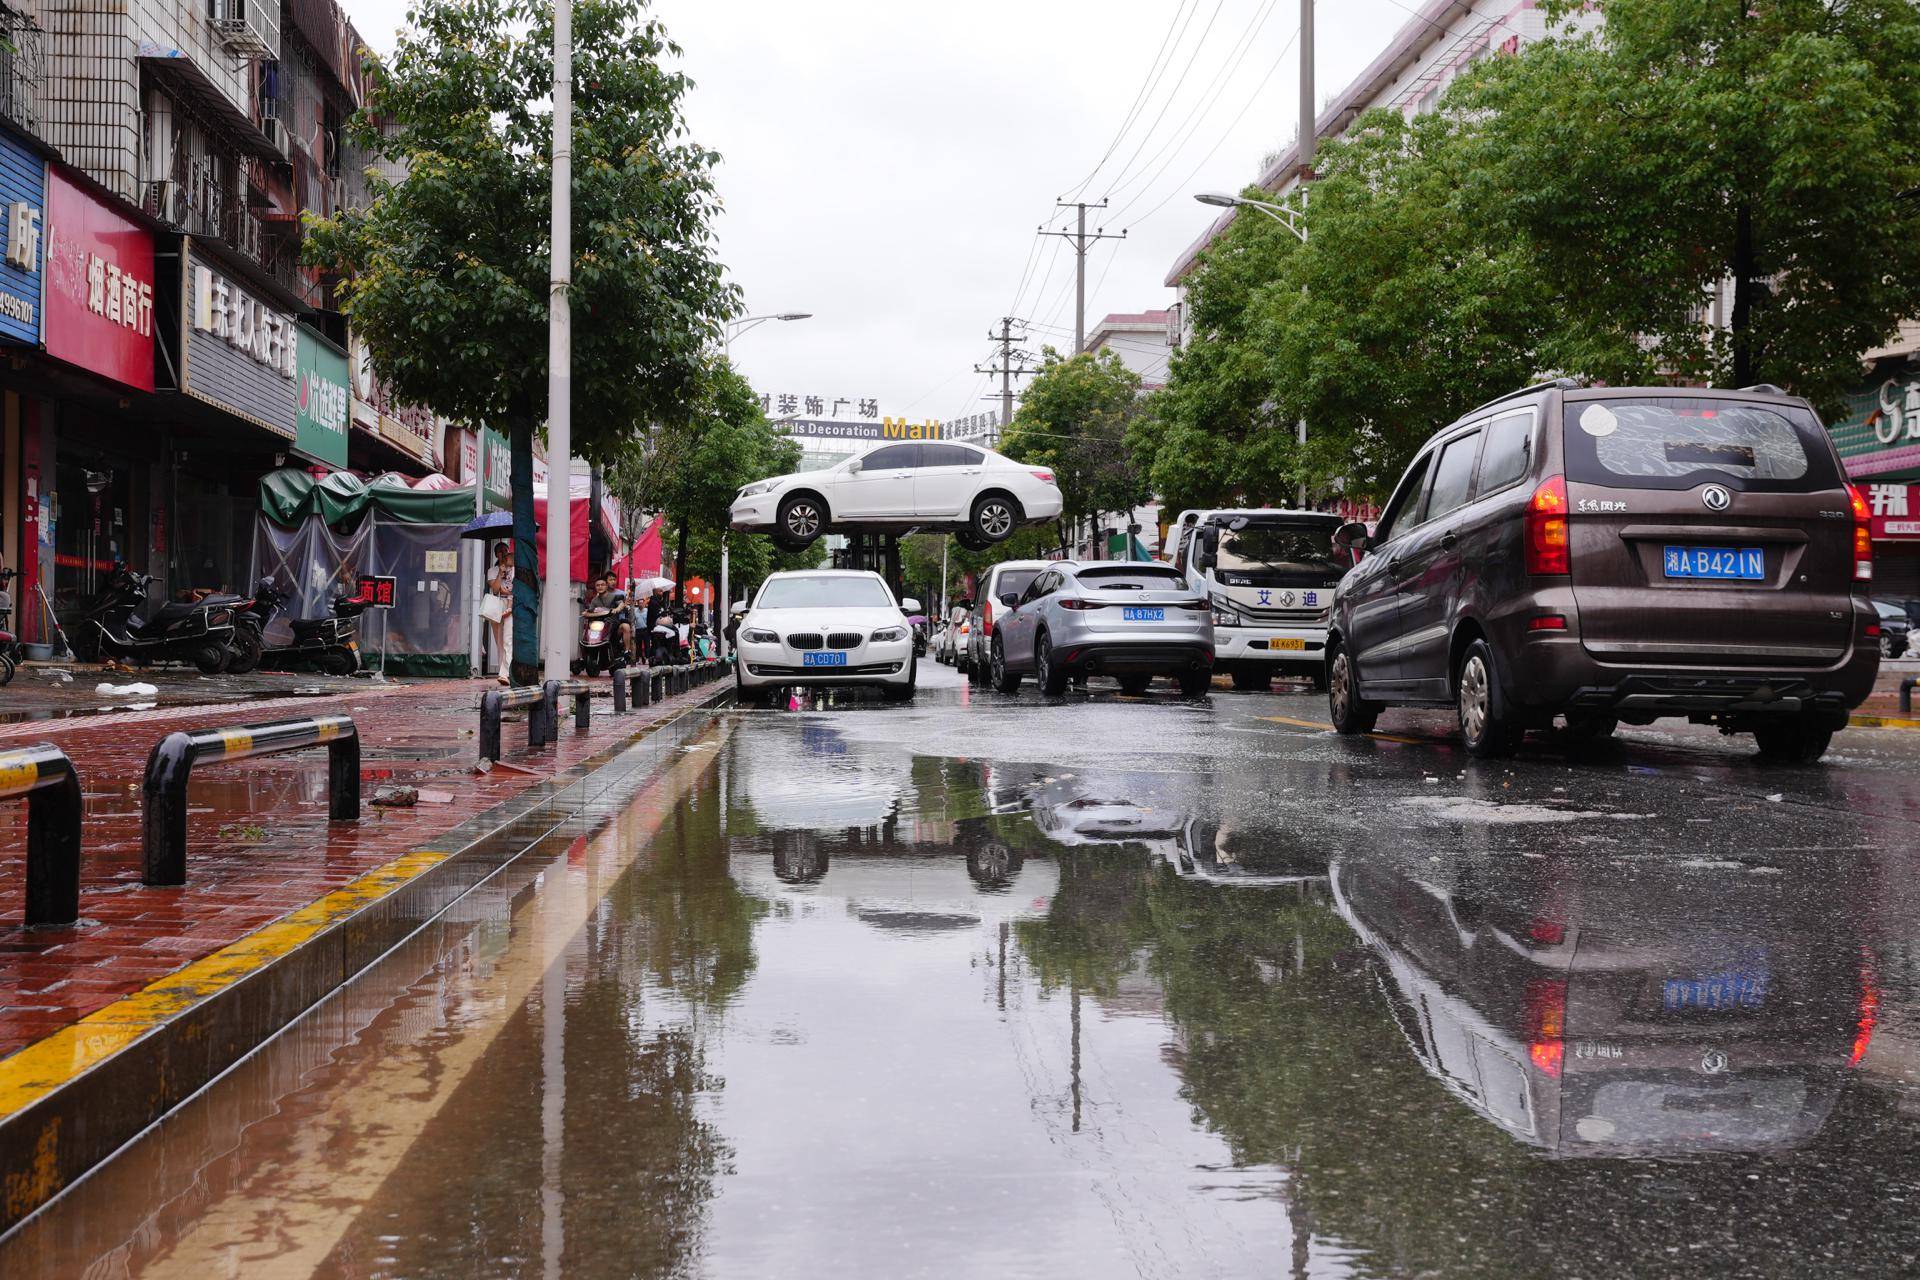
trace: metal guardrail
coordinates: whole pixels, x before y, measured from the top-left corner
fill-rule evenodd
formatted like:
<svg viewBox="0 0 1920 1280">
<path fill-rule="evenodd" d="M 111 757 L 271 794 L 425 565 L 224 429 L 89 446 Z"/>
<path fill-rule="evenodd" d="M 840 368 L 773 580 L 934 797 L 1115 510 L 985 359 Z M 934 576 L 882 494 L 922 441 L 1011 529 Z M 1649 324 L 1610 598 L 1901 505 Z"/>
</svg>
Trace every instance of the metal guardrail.
<svg viewBox="0 0 1920 1280">
<path fill-rule="evenodd" d="M 482 760 L 493 761 L 501 758 L 501 724 L 503 711 L 524 706 L 531 708 L 528 718 L 528 750 L 535 750 L 552 741 L 554 736 L 549 722 L 546 692 L 541 686 L 517 686 L 510 688 L 490 690 L 482 696 L 480 704 L 479 755 Z"/>
<path fill-rule="evenodd" d="M 572 697 L 575 727 L 578 732 L 590 729 L 592 685 L 584 681 L 576 680 L 563 681 L 555 679 L 547 681 L 543 686 L 544 711 L 549 729 L 549 742 L 556 740 L 559 720 L 558 703 L 562 696 Z"/>
<path fill-rule="evenodd" d="M 143 880 L 147 885 L 176 886 L 186 883 L 187 793 L 192 770 L 201 762 L 225 762 L 322 746 L 328 749 L 330 821 L 354 820 L 360 816 L 360 746 L 356 727 L 350 716 L 339 715 L 310 717 L 226 728 L 175 732 L 161 739 L 150 752 L 143 784 Z"/>
<path fill-rule="evenodd" d="M 650 668 L 644 666 L 631 671 L 623 667 L 615 667 L 610 673 L 613 695 L 613 708 L 616 715 L 627 714 L 630 705 L 645 707 L 652 703 L 653 674 Z"/>
<path fill-rule="evenodd" d="M 0 799 L 28 798 L 25 924 L 30 925 L 70 925 L 78 919 L 82 808 L 82 788 L 76 769 L 62 750 L 49 742 L 0 752 Z"/>
</svg>

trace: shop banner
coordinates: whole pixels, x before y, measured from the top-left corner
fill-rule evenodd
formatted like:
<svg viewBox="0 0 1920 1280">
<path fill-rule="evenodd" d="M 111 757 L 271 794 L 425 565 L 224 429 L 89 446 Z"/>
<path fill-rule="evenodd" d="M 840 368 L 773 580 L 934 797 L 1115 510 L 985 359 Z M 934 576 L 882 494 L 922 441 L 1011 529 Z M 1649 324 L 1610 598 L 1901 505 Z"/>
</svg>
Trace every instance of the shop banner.
<svg viewBox="0 0 1920 1280">
<path fill-rule="evenodd" d="M 1876 540 L 1895 540 L 1920 539 L 1920 486 L 1900 483 L 1869 483 L 1861 486 L 1867 499 L 1871 518 L 1871 537 Z"/>
<path fill-rule="evenodd" d="M 43 340 L 48 354 L 137 390 L 154 390 L 154 245 L 150 233 L 77 184 L 56 165 L 47 169 L 45 232 L 43 250 L 44 289 Z"/>
<path fill-rule="evenodd" d="M 40 340 L 46 165 L 40 154 L 24 145 L 12 132 L 0 127 L 0 343 L 38 344 Z"/>
<path fill-rule="evenodd" d="M 482 428 L 483 481 L 487 503 L 497 509 L 506 510 L 511 508 L 511 448 L 509 436 L 489 428 Z"/>
<path fill-rule="evenodd" d="M 296 449 L 314 459 L 342 469 L 348 465 L 349 378 L 347 357 L 315 331 L 301 325 L 297 352 Z"/>
<path fill-rule="evenodd" d="M 184 291 L 186 350 L 181 372 L 182 391 L 292 440 L 296 435 L 296 385 L 301 344 L 296 320 L 256 294 L 250 286 L 225 274 L 224 269 L 189 243 Z"/>
</svg>

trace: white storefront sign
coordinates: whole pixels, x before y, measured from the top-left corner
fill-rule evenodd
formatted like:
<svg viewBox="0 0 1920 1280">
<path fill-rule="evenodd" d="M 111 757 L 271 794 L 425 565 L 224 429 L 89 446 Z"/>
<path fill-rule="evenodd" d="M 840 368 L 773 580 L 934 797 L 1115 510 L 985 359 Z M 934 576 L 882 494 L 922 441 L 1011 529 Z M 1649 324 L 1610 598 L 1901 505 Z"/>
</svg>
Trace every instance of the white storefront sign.
<svg viewBox="0 0 1920 1280">
<path fill-rule="evenodd" d="M 194 328 L 218 338 L 255 361 L 290 381 L 297 376 L 298 335 L 293 319 L 250 295 L 239 285 L 198 262 L 193 266 L 193 303 L 191 312 Z"/>
</svg>

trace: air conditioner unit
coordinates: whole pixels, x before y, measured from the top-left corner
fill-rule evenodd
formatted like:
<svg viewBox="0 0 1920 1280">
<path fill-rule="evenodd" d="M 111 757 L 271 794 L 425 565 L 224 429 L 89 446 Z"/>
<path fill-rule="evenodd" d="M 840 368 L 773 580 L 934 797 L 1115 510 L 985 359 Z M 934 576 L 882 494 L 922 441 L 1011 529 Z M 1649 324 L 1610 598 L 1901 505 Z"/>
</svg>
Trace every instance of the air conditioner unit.
<svg viewBox="0 0 1920 1280">
<path fill-rule="evenodd" d="M 192 213 L 186 190 L 181 183 L 171 180 L 154 180 L 147 183 L 143 195 L 142 207 L 148 213 L 164 221 L 183 228 L 187 225 Z"/>
<path fill-rule="evenodd" d="M 214 0 L 213 24 L 226 48 L 245 56 L 264 58 L 277 58 L 280 50 L 280 0 Z"/>
<path fill-rule="evenodd" d="M 268 117 L 262 120 L 262 129 L 270 143 L 283 158 L 291 158 L 292 141 L 290 133 L 286 125 L 280 118 Z"/>
<path fill-rule="evenodd" d="M 257 262 L 263 259 L 263 240 L 262 225 L 258 218 L 244 211 L 236 210 L 233 215 L 232 242 L 237 249 Z"/>
</svg>

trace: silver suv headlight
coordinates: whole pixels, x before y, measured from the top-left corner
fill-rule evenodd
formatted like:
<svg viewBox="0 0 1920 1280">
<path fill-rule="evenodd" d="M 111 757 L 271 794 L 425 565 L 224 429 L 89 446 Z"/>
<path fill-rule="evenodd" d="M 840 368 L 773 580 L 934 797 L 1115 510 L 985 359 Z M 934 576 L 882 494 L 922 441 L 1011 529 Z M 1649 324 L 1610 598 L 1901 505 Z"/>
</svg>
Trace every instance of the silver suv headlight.
<svg viewBox="0 0 1920 1280">
<path fill-rule="evenodd" d="M 877 629 L 871 633 L 871 640 L 875 642 L 892 642 L 905 639 L 909 633 L 904 626 L 890 626 Z"/>
</svg>

